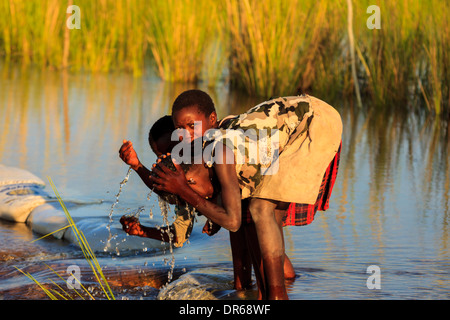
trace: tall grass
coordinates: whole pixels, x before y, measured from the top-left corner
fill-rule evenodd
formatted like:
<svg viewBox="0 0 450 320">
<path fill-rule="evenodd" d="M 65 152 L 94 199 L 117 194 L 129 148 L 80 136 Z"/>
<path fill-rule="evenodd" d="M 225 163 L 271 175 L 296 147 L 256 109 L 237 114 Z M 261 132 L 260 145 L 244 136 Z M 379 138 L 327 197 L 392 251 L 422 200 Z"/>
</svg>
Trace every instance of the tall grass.
<svg viewBox="0 0 450 320">
<path fill-rule="evenodd" d="M 343 52 L 341 33 L 345 27 L 345 6 L 339 3 L 330 1 L 311 1 L 299 0 L 281 1 L 271 0 L 262 2 L 253 0 L 227 0 L 227 9 L 231 39 L 230 43 L 232 80 L 237 86 L 245 88 L 247 92 L 266 97 L 281 95 L 294 94 L 299 91 L 304 92 L 328 92 L 336 90 L 342 91 L 340 80 L 342 76 L 342 58 Z"/>
<path fill-rule="evenodd" d="M 141 21 L 146 28 L 146 36 L 159 76 L 164 80 L 176 82 L 194 82 L 198 81 L 207 60 L 207 53 L 210 45 L 214 45 L 218 28 L 218 21 L 220 16 L 214 1 L 208 0 L 190 0 L 182 1 L 174 0 L 158 1 L 149 1 L 149 7 L 147 19 Z M 214 60 L 209 63 L 215 64 Z"/>
<path fill-rule="evenodd" d="M 106 0 L 98 1 L 80 0 L 75 3 L 80 7 L 81 15 L 81 30 L 74 29 L 69 32 L 70 47 L 68 60 L 70 69 L 75 71 L 84 70 L 96 72 L 117 69 L 125 69 L 140 75 L 143 69 L 147 43 L 144 33 L 144 27 L 141 22 L 145 13 L 141 9 L 145 2 L 118 0 Z M 62 66 L 64 34 L 66 30 L 66 20 L 69 15 L 66 10 L 71 1 L 53 0 L 0 0 L 0 33 L 0 52 L 6 61 L 17 60 L 26 65 L 30 63 L 40 66 L 58 67 Z"/>
<path fill-rule="evenodd" d="M 404 0 L 395 2 L 383 1 L 379 3 L 381 11 L 382 24 L 380 30 L 370 30 L 363 27 L 365 17 L 359 17 L 358 40 L 361 65 L 360 72 L 360 77 L 364 79 L 366 92 L 376 106 L 392 105 L 412 109 L 417 102 L 414 97 L 422 97 L 428 109 L 438 114 L 442 112 L 444 95 L 448 100 L 450 86 L 450 79 L 447 71 L 450 66 L 448 38 L 449 23 L 448 16 L 450 10 L 444 2 L 431 0 L 431 1 Z M 370 1 L 356 1 L 359 13 L 370 5 Z M 446 107 L 448 112 L 449 104 L 447 100 Z"/>
<path fill-rule="evenodd" d="M 82 231 L 78 229 L 54 184 L 52 180 L 49 178 L 50 184 L 64 212 L 75 237 L 80 248 L 81 249 L 85 259 L 94 275 L 96 282 L 102 290 L 105 297 L 109 300 L 115 300 L 114 295 L 93 250 L 91 248 Z M 59 285 L 50 279 L 52 282 L 60 291 L 48 287 L 39 281 L 29 273 L 22 270 L 16 267 L 20 272 L 26 276 L 45 292 L 50 299 L 55 300 L 61 298 L 65 300 L 69 299 L 73 300 L 73 297 Z M 87 294 L 90 298 L 94 300 L 94 298 L 91 294 L 76 277 L 72 275 L 83 290 L 80 294 L 74 287 L 73 290 L 77 295 L 83 299 L 82 293 Z M 65 283 L 65 279 L 48 265 L 46 266 L 54 273 Z"/>
<path fill-rule="evenodd" d="M 298 0 L 292 2 L 271 0 L 263 1 L 244 0 L 240 1 L 226 0 L 226 9 L 230 34 L 231 66 L 231 79 L 238 86 L 242 87 L 251 94 L 270 96 L 274 92 L 280 92 L 293 91 L 300 78 L 300 53 L 299 49 L 308 37 L 309 32 L 306 13 L 299 17 L 289 5 L 299 6 Z"/>
<path fill-rule="evenodd" d="M 0 0 L 0 56 L 7 62 L 17 61 L 25 65 L 35 64 L 44 67 L 60 68 L 63 64 L 64 33 L 69 35 L 68 68 L 72 71 L 106 72 L 113 70 L 126 70 L 140 77 L 151 66 L 159 77 L 166 81 L 192 83 L 206 81 L 213 86 L 226 78 L 232 85 L 254 96 L 266 97 L 306 92 L 330 99 L 355 96 L 347 27 L 347 2 L 327 0 L 265 0 L 148 0 L 77 0 L 75 4 L 81 8 L 81 29 L 66 32 L 65 23 L 67 18 L 66 9 L 71 0 Z M 450 107 L 450 9 L 445 1 L 435 0 L 424 1 L 416 0 L 389 1 L 353 0 L 353 25 L 357 75 L 365 104 L 380 107 L 385 105 L 411 109 L 419 106 L 437 114 L 448 114 Z M 370 30 L 365 26 L 368 18 L 367 7 L 374 4 L 381 8 L 381 29 Z"/>
<path fill-rule="evenodd" d="M 2 18 L 0 19 L 1 45 L 1 50 L 6 60 L 10 60 L 20 58 L 22 63 L 26 65 L 32 61 L 39 64 L 60 65 L 62 54 L 60 43 L 64 10 L 60 10 L 61 6 L 60 2 L 53 0 L 45 0 L 41 2 L 37 1 L 4 0 L 0 2 L 0 14 Z"/>
</svg>

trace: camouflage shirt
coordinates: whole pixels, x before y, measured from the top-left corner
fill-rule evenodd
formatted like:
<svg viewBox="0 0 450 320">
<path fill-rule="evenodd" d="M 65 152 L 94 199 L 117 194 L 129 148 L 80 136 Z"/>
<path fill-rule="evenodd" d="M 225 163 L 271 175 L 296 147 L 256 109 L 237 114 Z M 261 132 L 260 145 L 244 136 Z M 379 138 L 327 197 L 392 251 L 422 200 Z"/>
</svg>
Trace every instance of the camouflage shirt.
<svg viewBox="0 0 450 320">
<path fill-rule="evenodd" d="M 215 148 L 220 141 L 233 151 L 236 165 L 236 171 L 243 199 L 250 197 L 262 179 L 263 175 L 271 174 L 276 167 L 278 156 L 292 139 L 299 135 L 307 134 L 309 125 L 313 117 L 313 111 L 310 105 L 310 98 L 306 95 L 290 97 L 281 97 L 264 102 L 237 116 L 230 116 L 221 121 L 219 128 L 207 133 L 205 139 L 209 141 L 204 144 L 205 151 L 208 146 L 211 157 L 207 163 L 210 167 L 214 162 Z"/>
</svg>

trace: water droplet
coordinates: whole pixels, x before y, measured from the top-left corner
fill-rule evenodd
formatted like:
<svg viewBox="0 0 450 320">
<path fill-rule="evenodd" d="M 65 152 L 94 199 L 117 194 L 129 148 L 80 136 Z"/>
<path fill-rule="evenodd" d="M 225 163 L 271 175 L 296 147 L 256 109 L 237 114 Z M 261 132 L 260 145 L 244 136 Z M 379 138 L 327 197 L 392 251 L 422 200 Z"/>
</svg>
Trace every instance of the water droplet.
<svg viewBox="0 0 450 320">
<path fill-rule="evenodd" d="M 130 176 L 132 170 L 130 166 L 127 172 L 127 173 L 125 177 L 120 184 L 118 193 L 116 195 L 116 199 L 111 208 L 109 215 L 109 221 L 107 227 L 107 228 L 109 235 L 104 250 L 106 252 L 112 238 L 113 237 L 111 233 L 111 225 L 113 221 L 113 213 L 116 206 L 118 204 L 120 195 L 122 191 L 122 189 L 127 182 Z"/>
</svg>

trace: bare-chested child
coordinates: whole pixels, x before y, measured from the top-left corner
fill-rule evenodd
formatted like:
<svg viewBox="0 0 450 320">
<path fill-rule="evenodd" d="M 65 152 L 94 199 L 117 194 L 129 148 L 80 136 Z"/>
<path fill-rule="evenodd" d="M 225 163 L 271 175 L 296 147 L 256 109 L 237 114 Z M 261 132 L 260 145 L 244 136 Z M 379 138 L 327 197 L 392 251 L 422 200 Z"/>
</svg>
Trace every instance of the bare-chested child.
<svg viewBox="0 0 450 320">
<path fill-rule="evenodd" d="M 185 206 L 176 206 L 176 219 L 172 225 L 160 228 L 150 227 L 142 225 L 136 217 L 123 215 L 120 220 L 124 231 L 131 235 L 139 236 L 167 242 L 171 242 L 178 247 L 182 246 L 189 237 L 194 223 L 194 216 L 193 209 Z M 160 158 L 168 154 L 176 143 L 170 139 L 174 128 L 171 116 L 164 116 L 156 121 L 151 128 L 149 132 L 148 139 L 149 144 L 153 152 Z M 124 140 L 119 152 L 120 158 L 133 169 L 135 170 L 145 184 L 152 190 L 152 183 L 149 179 L 151 171 L 144 166 L 139 159 L 134 149 L 131 141 Z"/>
</svg>

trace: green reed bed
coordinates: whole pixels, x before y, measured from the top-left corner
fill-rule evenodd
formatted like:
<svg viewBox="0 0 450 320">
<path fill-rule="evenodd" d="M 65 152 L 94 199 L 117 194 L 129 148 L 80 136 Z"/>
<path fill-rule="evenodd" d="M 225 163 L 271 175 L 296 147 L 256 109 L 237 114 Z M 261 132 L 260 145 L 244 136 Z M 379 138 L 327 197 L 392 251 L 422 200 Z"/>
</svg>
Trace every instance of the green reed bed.
<svg viewBox="0 0 450 320">
<path fill-rule="evenodd" d="M 355 96 L 355 85 L 351 65 L 351 50 L 355 52 L 357 77 L 364 104 L 379 107 L 387 105 L 411 109 L 419 107 L 437 114 L 447 114 L 450 108 L 450 39 L 449 8 L 445 1 L 433 0 L 372 1 L 368 0 L 353 1 L 353 15 L 354 49 L 349 48 L 347 1 L 312 0 L 164 0 L 95 0 L 0 0 L 0 55 L 4 61 L 58 68 L 66 66 L 72 71 L 107 72 L 113 70 L 126 70 L 140 77 L 150 65 L 164 81 L 192 83 L 205 80 L 211 86 L 226 81 L 252 95 L 267 98 L 271 96 L 308 92 L 329 99 Z M 66 9 L 69 4 L 76 4 L 81 9 L 81 29 L 68 32 L 65 23 L 68 16 Z M 377 5 L 380 9 L 381 29 L 368 29 L 366 23 L 371 14 L 366 12 L 369 5 Z M 68 55 L 64 59 L 64 47 Z"/>
<path fill-rule="evenodd" d="M 219 24 L 222 18 L 217 6 L 217 2 L 209 0 L 190 0 L 184 1 L 169 0 L 165 1 L 149 1 L 146 18 L 142 20 L 146 30 L 146 36 L 158 75 L 164 80 L 178 82 L 195 82 L 199 80 L 204 68 L 208 69 L 207 62 L 214 67 L 219 58 L 217 51 L 218 47 L 217 42 L 220 33 Z M 217 77 L 209 69 L 209 74 L 212 79 Z M 209 51 L 212 45 L 215 51 Z M 219 65 L 217 70 L 221 70 Z"/>
<path fill-rule="evenodd" d="M 267 1 L 262 4 L 258 1 L 250 0 L 240 2 L 232 0 L 228 2 L 232 17 L 238 16 L 237 12 L 244 12 L 239 17 L 240 27 L 231 31 L 232 35 L 231 47 L 234 53 L 232 57 L 232 75 L 237 85 L 243 87 L 249 92 L 268 97 L 283 94 L 293 94 L 299 92 L 309 92 L 333 94 L 342 93 L 349 81 L 349 59 L 346 45 L 343 40 L 346 23 L 345 17 L 346 7 L 343 3 L 328 1 L 320 1 L 314 2 L 302 0 L 284 1 Z M 247 81 L 248 77 L 255 81 Z"/>
<path fill-rule="evenodd" d="M 278 1 L 274 0 L 262 1 L 245 0 L 241 1 L 226 0 L 226 7 L 229 31 L 230 63 L 231 81 L 237 86 L 244 88 L 249 93 L 265 96 L 270 96 L 275 92 L 294 91 L 299 82 L 301 74 L 301 61 L 308 57 L 301 55 L 303 47 L 308 47 L 311 42 L 307 13 L 292 9 L 299 7 L 301 1 Z"/>
<path fill-rule="evenodd" d="M 22 1 L 4 0 L 0 2 L 0 51 L 7 61 L 14 60 L 20 60 L 24 65 L 28 64 L 32 61 L 38 64 L 60 65 L 62 57 L 61 27 L 64 15 L 64 10 L 60 10 L 60 4 L 56 1 Z"/>
<path fill-rule="evenodd" d="M 376 105 L 393 104 L 410 108 L 419 102 L 417 96 L 424 100 L 423 105 L 439 114 L 445 105 L 448 111 L 449 105 L 449 96 L 450 80 L 448 71 L 450 66 L 449 47 L 449 10 L 445 2 L 437 1 L 421 1 L 406 0 L 393 2 L 382 1 L 380 4 L 382 21 L 381 30 L 370 30 L 364 27 L 367 15 L 356 17 L 358 47 L 357 49 L 361 64 L 360 69 L 360 76 L 365 86 L 365 91 Z M 370 5 L 370 1 L 357 1 L 358 12 L 362 11 Z"/>
</svg>

